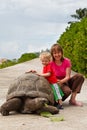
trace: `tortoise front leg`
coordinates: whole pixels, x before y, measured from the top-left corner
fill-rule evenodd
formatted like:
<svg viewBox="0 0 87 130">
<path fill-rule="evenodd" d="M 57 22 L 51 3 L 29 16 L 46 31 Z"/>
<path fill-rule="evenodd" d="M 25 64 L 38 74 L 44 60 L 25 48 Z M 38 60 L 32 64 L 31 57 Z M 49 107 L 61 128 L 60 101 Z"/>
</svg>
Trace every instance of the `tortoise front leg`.
<svg viewBox="0 0 87 130">
<path fill-rule="evenodd" d="M 9 112 L 14 111 L 18 111 L 22 105 L 22 102 L 20 98 L 15 98 L 11 99 L 7 101 L 3 104 L 2 105 L 0 108 L 0 111 L 3 116 L 5 116 L 9 115 Z"/>
<path fill-rule="evenodd" d="M 46 104 L 42 107 L 42 108 L 37 111 L 38 115 L 39 114 L 42 112 L 46 112 L 44 111 L 49 112 L 53 114 L 58 114 L 59 112 L 59 111 L 56 107 Z"/>
</svg>

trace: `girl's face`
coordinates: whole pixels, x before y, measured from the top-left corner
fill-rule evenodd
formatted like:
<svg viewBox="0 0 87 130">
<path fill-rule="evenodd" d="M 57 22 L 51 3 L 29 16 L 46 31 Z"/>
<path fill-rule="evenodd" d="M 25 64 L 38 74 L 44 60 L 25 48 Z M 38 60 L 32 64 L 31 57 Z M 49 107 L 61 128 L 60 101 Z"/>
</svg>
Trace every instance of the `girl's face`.
<svg viewBox="0 0 87 130">
<path fill-rule="evenodd" d="M 44 58 L 41 59 L 42 65 L 46 66 L 45 65 L 49 64 L 50 61 L 48 60 L 50 59 Z"/>
<path fill-rule="evenodd" d="M 63 56 L 61 52 L 62 51 L 55 51 L 54 53 L 53 51 L 53 56 L 56 62 L 57 61 L 61 61 L 62 56 Z"/>
</svg>

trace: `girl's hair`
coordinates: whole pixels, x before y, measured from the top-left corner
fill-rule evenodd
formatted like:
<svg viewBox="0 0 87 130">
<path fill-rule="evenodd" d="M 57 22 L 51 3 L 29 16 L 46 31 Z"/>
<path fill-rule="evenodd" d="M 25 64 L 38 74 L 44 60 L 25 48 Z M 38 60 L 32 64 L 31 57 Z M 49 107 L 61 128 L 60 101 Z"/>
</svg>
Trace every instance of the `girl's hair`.
<svg viewBox="0 0 87 130">
<path fill-rule="evenodd" d="M 39 57 L 40 59 L 47 58 L 50 62 L 52 58 L 52 57 L 50 52 L 42 52 Z"/>
<path fill-rule="evenodd" d="M 61 60 L 62 62 L 64 59 L 63 54 L 63 50 L 61 46 L 57 43 L 53 44 L 50 51 L 53 59 L 55 62 L 54 56 L 53 58 L 53 53 L 60 52 L 61 52 L 62 55 Z"/>
</svg>

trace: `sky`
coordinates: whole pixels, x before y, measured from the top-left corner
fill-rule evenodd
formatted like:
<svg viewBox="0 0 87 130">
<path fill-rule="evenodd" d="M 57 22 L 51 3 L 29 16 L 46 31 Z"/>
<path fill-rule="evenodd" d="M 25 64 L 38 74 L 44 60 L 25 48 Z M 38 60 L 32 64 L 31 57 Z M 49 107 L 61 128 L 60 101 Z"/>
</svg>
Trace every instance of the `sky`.
<svg viewBox="0 0 87 130">
<path fill-rule="evenodd" d="M 71 14 L 75 14 L 76 9 L 82 8 L 87 8 L 87 0 L 0 0 L 0 58 L 15 59 L 19 58 L 21 55 L 25 53 L 36 52 L 43 50 L 50 49 L 51 46 L 59 39 L 61 35 L 69 25 L 68 24 L 69 21 L 73 21 L 72 20 Z"/>
</svg>

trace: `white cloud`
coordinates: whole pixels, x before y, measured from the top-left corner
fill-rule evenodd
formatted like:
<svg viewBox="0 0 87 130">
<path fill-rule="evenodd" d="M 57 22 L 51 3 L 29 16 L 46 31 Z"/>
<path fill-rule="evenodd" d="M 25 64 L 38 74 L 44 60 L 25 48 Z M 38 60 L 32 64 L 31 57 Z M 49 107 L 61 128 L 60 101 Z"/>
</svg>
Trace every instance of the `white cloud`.
<svg viewBox="0 0 87 130">
<path fill-rule="evenodd" d="M 75 13 L 75 10 L 79 8 L 85 8 L 85 5 L 87 5 L 87 0 L 3 0 L 1 1 L 0 2 L 0 57 L 9 57 L 14 58 L 18 57 L 23 53 L 34 51 L 39 51 L 43 49 L 50 48 L 51 45 L 58 40 L 59 36 L 65 31 L 65 29 L 68 25 L 67 23 L 72 20 L 71 19 L 70 15 Z"/>
<path fill-rule="evenodd" d="M 5 43 L 1 43 L 0 46 L 0 57 L 6 58 L 5 57 L 9 58 L 16 57 L 18 55 L 19 49 L 18 43 L 14 42 L 9 42 Z"/>
</svg>

